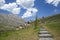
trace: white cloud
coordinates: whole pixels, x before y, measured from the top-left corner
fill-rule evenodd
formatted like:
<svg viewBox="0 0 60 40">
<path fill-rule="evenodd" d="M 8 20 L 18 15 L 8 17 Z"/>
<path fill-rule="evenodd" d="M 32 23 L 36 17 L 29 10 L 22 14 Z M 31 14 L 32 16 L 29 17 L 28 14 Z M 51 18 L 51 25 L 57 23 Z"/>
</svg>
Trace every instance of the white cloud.
<svg viewBox="0 0 60 40">
<path fill-rule="evenodd" d="M 55 0 L 45 0 L 46 2 L 50 4 L 51 3 Z"/>
<path fill-rule="evenodd" d="M 35 8 L 33 8 L 34 4 L 34 1 L 36 0 L 15 0 L 17 1 L 12 3 L 6 4 L 5 5 L 5 0 L 1 0 L 0 3 L 0 9 L 6 10 L 12 12 L 14 14 L 19 14 L 22 6 L 22 8 L 27 9 L 27 11 L 23 14 L 22 18 L 26 18 L 36 15 L 36 12 L 39 11 Z M 17 6 L 20 5 L 21 7 L 19 7 Z"/>
<path fill-rule="evenodd" d="M 60 0 L 45 0 L 46 2 L 53 5 L 57 7 L 60 2 Z"/>
<path fill-rule="evenodd" d="M 26 10 L 33 12 L 34 13 L 36 13 L 38 10 L 36 8 L 30 8 Z"/>
<path fill-rule="evenodd" d="M 15 8 L 17 7 L 16 3 L 8 3 L 10 4 L 6 4 L 0 8 L 2 9 L 10 11 Z"/>
<path fill-rule="evenodd" d="M 35 8 L 31 8 L 27 9 L 26 13 L 23 14 L 22 18 L 26 18 L 36 15 L 36 13 L 39 11 Z"/>
<path fill-rule="evenodd" d="M 23 6 L 21 7 L 28 10 L 23 14 L 22 18 L 26 18 L 36 15 L 36 12 L 39 11 L 35 8 L 33 8 L 34 4 L 34 1 L 36 0 L 16 0 L 16 3 L 21 6 Z"/>
<path fill-rule="evenodd" d="M 34 1 L 36 0 L 16 0 L 16 3 L 26 9 L 28 8 L 32 8 L 34 5 Z"/>
<path fill-rule="evenodd" d="M 20 7 L 19 9 L 17 5 L 14 1 L 13 3 L 5 4 L 5 5 L 0 7 L 0 9 L 6 10 L 12 12 L 14 14 L 19 14 L 20 10 Z"/>
<path fill-rule="evenodd" d="M 14 8 L 12 11 L 13 14 L 19 14 L 20 12 L 20 8 Z"/>
<path fill-rule="evenodd" d="M 5 0 L 0 0 L 0 7 L 4 5 L 5 4 Z"/>
<path fill-rule="evenodd" d="M 29 11 L 25 11 L 27 12 L 23 14 L 22 18 L 25 18 L 33 16 L 31 15 L 33 14 Z"/>
</svg>

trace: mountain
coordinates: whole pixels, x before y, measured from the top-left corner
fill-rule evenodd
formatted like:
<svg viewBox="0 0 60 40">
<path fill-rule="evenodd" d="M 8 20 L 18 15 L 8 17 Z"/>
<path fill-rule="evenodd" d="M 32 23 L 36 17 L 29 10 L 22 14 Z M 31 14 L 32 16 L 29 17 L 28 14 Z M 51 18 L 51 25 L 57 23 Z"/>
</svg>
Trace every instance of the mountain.
<svg viewBox="0 0 60 40">
<path fill-rule="evenodd" d="M 14 14 L 6 14 L 0 13 L 0 30 L 15 30 L 15 29 L 20 27 L 20 26 L 24 27 L 25 22 L 24 19 L 23 19 L 20 17 Z"/>
</svg>

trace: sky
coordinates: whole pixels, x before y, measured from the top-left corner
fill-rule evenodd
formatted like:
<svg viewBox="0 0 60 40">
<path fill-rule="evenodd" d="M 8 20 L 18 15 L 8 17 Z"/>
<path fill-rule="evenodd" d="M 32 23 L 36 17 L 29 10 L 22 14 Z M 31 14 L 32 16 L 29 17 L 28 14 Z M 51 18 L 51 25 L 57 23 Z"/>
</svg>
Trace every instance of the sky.
<svg viewBox="0 0 60 40">
<path fill-rule="evenodd" d="M 45 17 L 49 16 L 60 13 L 60 0 L 0 0 L 0 13 L 9 14 L 14 14 L 19 16 L 27 21 L 32 20 L 34 20 L 37 15 L 39 17 L 37 18 L 42 18 L 44 16 Z"/>
</svg>

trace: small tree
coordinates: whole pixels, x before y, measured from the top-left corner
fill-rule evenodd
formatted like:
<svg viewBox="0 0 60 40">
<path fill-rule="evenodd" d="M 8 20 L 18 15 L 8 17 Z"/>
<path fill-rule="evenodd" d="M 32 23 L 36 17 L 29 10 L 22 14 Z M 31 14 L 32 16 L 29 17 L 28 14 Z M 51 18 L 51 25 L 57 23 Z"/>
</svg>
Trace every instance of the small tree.
<svg viewBox="0 0 60 40">
<path fill-rule="evenodd" d="M 38 17 L 36 15 L 36 18 L 34 22 L 35 28 L 36 29 L 38 25 Z"/>
<path fill-rule="evenodd" d="M 45 17 L 43 15 L 42 19 L 42 23 L 45 23 Z"/>
</svg>

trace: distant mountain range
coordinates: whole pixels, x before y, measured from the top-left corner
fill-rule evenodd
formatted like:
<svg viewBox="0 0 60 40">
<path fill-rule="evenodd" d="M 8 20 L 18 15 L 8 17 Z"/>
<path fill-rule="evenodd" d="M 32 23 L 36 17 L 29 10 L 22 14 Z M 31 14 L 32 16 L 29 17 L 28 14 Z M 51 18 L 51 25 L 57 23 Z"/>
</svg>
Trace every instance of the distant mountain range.
<svg viewBox="0 0 60 40">
<path fill-rule="evenodd" d="M 25 23 L 24 19 L 23 19 L 20 17 L 14 14 L 4 14 L 0 13 L 0 30 L 14 30 L 19 27 L 22 26 L 23 28 Z"/>
</svg>

